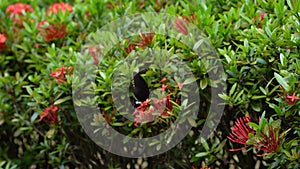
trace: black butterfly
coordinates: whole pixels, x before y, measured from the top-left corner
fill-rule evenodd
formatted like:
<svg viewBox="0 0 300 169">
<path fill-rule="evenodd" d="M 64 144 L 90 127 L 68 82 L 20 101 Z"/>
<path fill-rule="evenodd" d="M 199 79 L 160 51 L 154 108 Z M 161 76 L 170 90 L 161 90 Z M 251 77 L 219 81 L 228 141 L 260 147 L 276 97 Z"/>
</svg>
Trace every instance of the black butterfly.
<svg viewBox="0 0 300 169">
<path fill-rule="evenodd" d="M 149 97 L 150 94 L 148 86 L 144 79 L 143 79 L 139 73 L 138 73 L 134 76 L 133 83 L 133 91 L 134 97 L 131 98 L 131 102 L 134 107 L 138 107 L 142 101 L 143 102 L 146 101 Z"/>
</svg>

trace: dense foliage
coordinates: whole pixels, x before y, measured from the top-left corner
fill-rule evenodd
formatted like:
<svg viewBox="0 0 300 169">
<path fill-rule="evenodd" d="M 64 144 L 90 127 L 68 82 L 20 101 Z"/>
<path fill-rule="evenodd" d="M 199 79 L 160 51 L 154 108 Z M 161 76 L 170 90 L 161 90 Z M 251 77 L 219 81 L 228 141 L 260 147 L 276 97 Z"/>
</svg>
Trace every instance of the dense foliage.
<svg viewBox="0 0 300 169">
<path fill-rule="evenodd" d="M 71 0 L 66 2 L 17 0 L 0 0 L 0 143 L 0 168 L 169 168 L 300 168 L 300 56 L 300 11 L 299 0 L 249 0 L 235 1 L 224 0 L 164 1 L 125 1 Z M 129 158 L 118 156 L 103 149 L 91 140 L 84 131 L 77 116 L 74 105 L 83 104 L 72 99 L 72 85 L 78 85 L 78 79 L 74 74 L 78 60 L 84 55 L 82 51 L 89 35 L 110 22 L 123 16 L 145 12 L 165 13 L 176 16 L 174 23 L 178 36 L 183 39 L 190 35 L 189 24 L 193 24 L 206 35 L 220 57 L 226 76 L 226 84 L 211 80 L 208 75 L 211 70 L 208 63 L 203 60 L 190 48 L 176 39 L 154 32 L 130 36 L 117 42 L 114 48 L 108 51 L 102 59 L 97 56 L 102 55 L 100 44 L 87 45 L 86 50 L 93 59 L 93 64 L 98 66 L 94 88 L 97 103 L 104 118 L 94 115 L 92 125 L 96 127 L 106 121 L 118 131 L 134 137 L 150 137 L 166 130 L 180 116 L 181 110 L 194 104 L 179 99 L 189 96 L 180 95 L 180 90 L 185 88 L 193 79 L 179 79 L 152 66 L 140 73 L 151 90 L 164 91 L 166 95 L 155 94 L 156 99 L 151 98 L 143 101 L 135 110 L 117 110 L 113 101 L 125 99 L 112 97 L 111 85 L 118 83 L 120 86 L 133 76 L 126 72 L 119 72 L 122 78 L 112 81 L 116 69 L 137 71 L 135 67 L 142 67 L 138 59 L 133 57 L 145 58 L 150 50 L 158 51 L 153 58 L 170 72 L 178 70 L 170 64 L 165 64 L 167 59 L 175 54 L 189 66 L 199 87 L 200 102 L 197 104 L 199 111 L 196 119 L 187 119 L 193 127 L 182 141 L 172 149 L 162 154 L 146 158 Z M 227 87 L 227 91 L 218 94 L 225 106 L 221 119 L 217 128 L 207 140 L 199 137 L 209 111 L 212 95 L 211 91 L 217 84 Z M 134 115 L 134 121 L 128 121 L 122 117 L 125 112 Z M 163 142 L 152 143 L 158 149 L 162 148 Z M 129 64 L 125 67 L 119 67 L 126 58 Z M 104 131 L 96 131 L 104 137 L 108 134 Z M 153 121 L 153 113 L 157 118 Z"/>
</svg>

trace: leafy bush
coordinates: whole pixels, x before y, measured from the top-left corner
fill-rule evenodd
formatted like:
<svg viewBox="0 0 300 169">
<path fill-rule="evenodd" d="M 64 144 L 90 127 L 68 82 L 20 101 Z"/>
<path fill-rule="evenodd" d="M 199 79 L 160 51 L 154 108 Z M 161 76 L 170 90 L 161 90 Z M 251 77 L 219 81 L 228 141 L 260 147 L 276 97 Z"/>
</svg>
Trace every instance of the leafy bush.
<svg viewBox="0 0 300 169">
<path fill-rule="evenodd" d="M 12 1 L 2 0 L 0 4 L 0 118 L 1 129 L 0 168 L 195 168 L 299 168 L 300 162 L 300 110 L 299 80 L 300 68 L 299 47 L 300 9 L 298 0 L 256 1 L 228 1 L 222 0 L 194 1 L 99 1 L 95 0 L 59 2 L 45 1 Z M 119 132 L 134 137 L 152 137 L 167 130 L 185 111 L 184 118 L 192 128 L 180 143 L 168 151 L 152 157 L 131 158 L 119 156 L 100 147 L 87 134 L 81 123 L 83 119 L 76 110 L 76 106 L 96 103 L 102 114 L 92 114 L 89 124 L 93 126 L 93 132 L 102 137 L 110 136 L 108 132 L 99 127 L 107 123 Z M 174 32 L 167 32 L 178 37 L 167 36 L 154 31 L 136 35 L 128 35 L 123 39 L 119 39 L 113 34 L 105 34 L 115 46 L 104 53 L 105 45 L 97 31 L 102 27 L 123 16 L 145 12 L 166 13 L 173 17 Z M 217 75 L 221 80 L 212 80 L 209 74 L 215 71 L 210 61 L 200 57 L 214 55 L 203 50 L 200 56 L 191 47 L 199 46 L 200 41 L 193 41 L 187 37 L 195 35 L 192 29 L 193 25 L 204 32 L 219 55 L 225 74 Z M 82 88 L 78 76 L 78 62 L 90 65 L 83 68 L 87 72 L 96 67 L 95 80 L 91 87 L 96 97 L 89 100 L 74 100 L 75 87 Z M 212 123 L 209 107 L 214 104 L 212 91 L 218 85 L 228 90 L 217 94 L 222 100 L 220 107 L 226 105 L 218 126 L 208 139 L 202 138 L 201 133 L 207 121 Z M 133 73 L 139 73 L 154 94 L 151 98 L 137 103 L 134 97 L 134 85 L 129 90 L 131 99 L 122 96 L 122 88 L 113 90 L 111 85 L 124 86 L 129 85 L 134 77 Z M 182 74 L 176 65 L 166 60 L 175 57 L 181 62 L 186 63 L 194 78 L 185 78 L 190 74 Z M 135 109 L 117 109 L 114 102 L 137 104 Z M 189 90 L 200 96 L 200 102 L 190 99 L 193 97 L 183 95 Z M 190 117 L 187 107 L 192 107 L 198 111 L 197 119 Z M 159 150 L 166 144 L 159 140 L 151 145 Z M 198 85 L 197 91 L 188 86 L 194 82 Z M 143 65 L 143 59 L 149 59 L 149 64 Z M 124 116 L 132 117 L 133 121 L 127 120 Z M 191 40 L 185 45 L 181 40 Z M 112 95 L 115 90 L 120 98 Z M 119 78 L 114 78 L 115 73 L 119 73 Z M 154 62 L 161 66 L 156 68 Z M 172 75 L 167 72 L 177 72 Z M 122 65 L 126 60 L 128 64 Z"/>
</svg>

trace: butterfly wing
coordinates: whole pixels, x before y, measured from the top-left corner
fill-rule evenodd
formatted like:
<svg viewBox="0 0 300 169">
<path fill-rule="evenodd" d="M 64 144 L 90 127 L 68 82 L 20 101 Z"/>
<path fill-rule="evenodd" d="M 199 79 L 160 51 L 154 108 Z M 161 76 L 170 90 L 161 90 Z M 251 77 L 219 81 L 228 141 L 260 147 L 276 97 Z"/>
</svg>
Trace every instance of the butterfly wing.
<svg viewBox="0 0 300 169">
<path fill-rule="evenodd" d="M 135 103 L 137 102 L 141 102 L 145 101 L 149 98 L 150 92 L 148 86 L 146 82 L 141 76 L 139 73 L 134 76 L 133 85 L 133 91 L 135 99 L 134 100 L 135 104 L 134 105 L 135 107 L 139 106 Z"/>
</svg>

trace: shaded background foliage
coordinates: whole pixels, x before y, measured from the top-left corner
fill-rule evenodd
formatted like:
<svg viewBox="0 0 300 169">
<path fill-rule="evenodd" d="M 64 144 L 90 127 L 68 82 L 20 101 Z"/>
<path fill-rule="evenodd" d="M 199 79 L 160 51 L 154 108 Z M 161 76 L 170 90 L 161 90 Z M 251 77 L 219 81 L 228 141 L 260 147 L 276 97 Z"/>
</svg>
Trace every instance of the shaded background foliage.
<svg viewBox="0 0 300 169">
<path fill-rule="evenodd" d="M 58 1 L 20 1 L 29 4 L 35 11 L 27 14 L 20 28 L 15 24 L 5 11 L 8 6 L 19 1 L 12 1 L 0 0 L 0 33 L 7 35 L 6 48 L 0 51 L 0 118 L 1 129 L 0 166 L 6 168 L 122 168 L 137 166 L 148 168 L 188 168 L 206 166 L 213 168 L 299 168 L 300 151 L 299 144 L 299 100 L 289 105 L 286 96 L 299 93 L 299 80 L 300 68 L 299 49 L 300 9 L 298 0 L 289 0 L 267 1 L 263 0 L 251 1 L 230 1 L 224 0 L 192 1 L 106 1 L 102 2 L 97 0 L 81 1 L 65 1 L 73 6 L 73 11 L 54 15 L 52 20 L 46 13 L 49 6 Z M 122 16 L 146 11 L 167 13 L 187 17 L 196 16 L 189 21 L 205 32 L 221 58 L 227 77 L 228 92 L 218 95 L 223 98 L 226 106 L 219 126 L 211 138 L 201 145 L 199 135 L 210 104 L 209 99 L 200 101 L 200 110 L 196 125 L 179 145 L 164 154 L 144 159 L 133 159 L 120 157 L 103 150 L 92 142 L 83 131 L 76 116 L 71 98 L 71 77 L 66 73 L 66 82 L 60 85 L 49 74 L 62 66 L 74 66 L 79 52 L 86 36 L 91 32 L 95 32 L 98 28 Z M 267 119 L 281 120 L 280 130 L 282 141 L 279 151 L 265 156 L 257 156 L 263 152 L 253 149 L 234 152 L 228 151 L 241 145 L 230 142 L 227 138 L 237 118 L 250 114 L 252 121 L 257 123 L 264 112 Z M 37 26 L 39 21 L 48 20 L 52 24 L 60 23 L 66 25 L 67 35 L 62 38 L 54 39 L 49 42 L 44 39 Z M 210 98 L 210 84 L 201 68 L 201 61 L 194 59 L 189 63 L 196 76 L 201 90 L 201 97 Z M 53 125 L 38 120 L 44 109 L 53 104 L 59 105 L 59 121 Z M 189 57 L 189 50 L 170 40 L 167 45 L 173 46 Z M 157 35 L 149 46 L 155 42 L 163 44 L 167 40 Z M 110 105 L 112 101 L 107 97 L 103 97 L 102 106 Z M 101 71 L 109 76 L 112 70 L 108 66 Z M 106 91 L 110 87 L 98 85 L 99 90 Z M 120 46 L 120 53 L 125 55 L 126 51 Z M 127 42 L 119 42 L 126 47 Z M 98 76 L 99 82 L 104 77 Z M 114 61 L 107 60 L 112 65 Z M 284 86 L 283 91 L 278 87 Z"/>
</svg>

